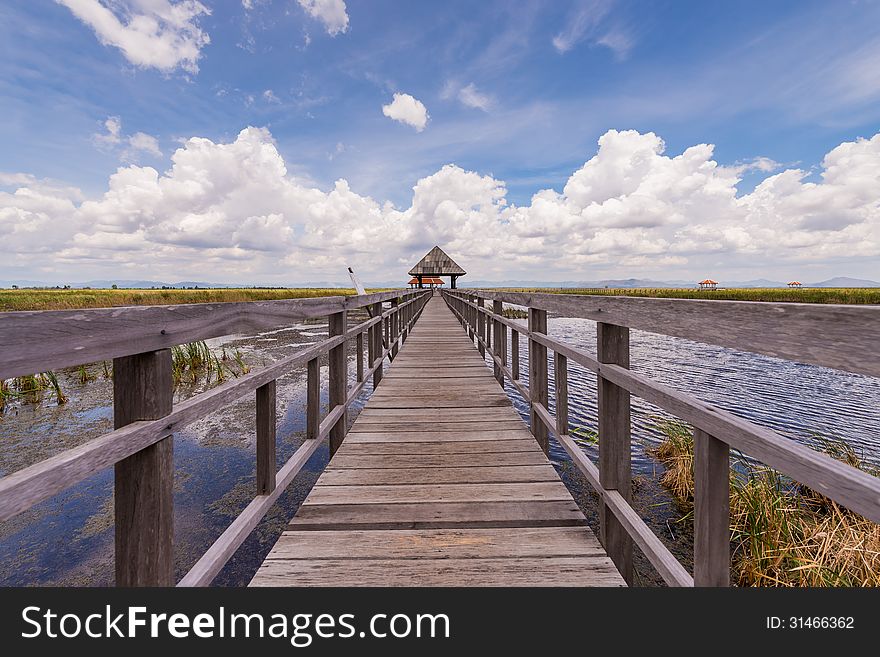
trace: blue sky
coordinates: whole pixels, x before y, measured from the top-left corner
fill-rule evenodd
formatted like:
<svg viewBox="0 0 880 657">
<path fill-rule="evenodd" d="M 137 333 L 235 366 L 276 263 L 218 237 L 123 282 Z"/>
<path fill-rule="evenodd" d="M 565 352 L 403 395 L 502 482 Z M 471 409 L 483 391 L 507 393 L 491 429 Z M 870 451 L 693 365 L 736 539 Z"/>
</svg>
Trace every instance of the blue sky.
<svg viewBox="0 0 880 657">
<path fill-rule="evenodd" d="M 548 187 L 561 195 L 570 177 L 597 154 L 599 138 L 610 130 L 653 133 L 665 143 L 664 161 L 702 143 L 716 146 L 707 159 L 737 172 L 734 187 L 741 198 L 770 176 L 799 169 L 798 184 L 822 183 L 822 159 L 837 146 L 875 137 L 880 121 L 880 2 L 821 2 L 416 2 L 317 0 L 261 0 L 192 3 L 155 0 L 10 1 L 0 6 L 0 164 L 9 196 L 29 179 L 32 187 L 73 188 L 67 209 L 19 208 L 0 216 L 10 232 L 24 234 L 35 212 L 51 215 L 40 227 L 74 221 L 77 229 L 47 251 L 26 244 L 0 268 L 0 278 L 105 277 L 123 264 L 130 274 L 154 278 L 213 274 L 217 263 L 238 262 L 225 280 L 265 282 L 332 278 L 343 261 L 360 262 L 375 245 L 346 243 L 316 257 L 317 203 L 264 209 L 260 217 L 282 215 L 287 273 L 275 271 L 266 245 L 254 249 L 267 263 L 241 267 L 248 238 L 225 254 L 232 232 L 248 217 L 223 205 L 224 223 L 213 227 L 214 241 L 189 236 L 167 242 L 154 237 L 162 217 L 107 216 L 109 206 L 84 212 L 83 202 L 106 200 L 110 176 L 120 167 L 153 168 L 162 178 L 172 164 L 172 155 L 195 136 L 215 145 L 234 143 L 247 126 L 264 129 L 261 140 L 274 146 L 292 185 L 327 193 L 343 178 L 353 194 L 375 201 L 377 219 L 391 234 L 408 233 L 380 263 L 361 264 L 374 278 L 412 257 L 431 239 L 442 240 L 484 278 L 638 276 L 686 277 L 704 272 L 739 277 L 845 274 L 880 277 L 873 248 L 848 248 L 849 241 L 876 243 L 878 236 L 877 201 L 849 188 L 821 191 L 822 202 L 834 191 L 833 207 L 806 224 L 801 215 L 817 201 L 777 197 L 747 218 L 733 211 L 717 233 L 731 232 L 725 244 L 687 250 L 679 246 L 710 231 L 690 215 L 655 234 L 656 221 L 608 222 L 608 199 L 633 203 L 653 184 L 585 197 L 554 224 L 512 212 L 513 206 L 534 209 L 533 194 Z M 167 29 L 173 43 L 197 54 L 189 59 L 160 58 L 167 42 L 109 37 L 90 19 L 109 6 L 121 24 L 183 5 L 193 17 Z M 423 211 L 412 187 L 449 163 L 463 170 L 449 193 L 460 213 L 445 226 L 439 202 Z M 732 234 L 772 215 L 804 234 L 784 253 L 744 242 Z M 86 253 L 88 242 L 114 235 L 130 246 L 133 234 L 140 235 L 135 253 L 163 252 L 154 269 L 107 254 Z M 382 114 L 397 93 L 411 95 L 430 115 L 422 130 Z M 476 245 L 482 220 L 488 232 L 517 232 L 519 247 L 502 263 L 490 263 L 492 250 L 510 247 L 502 236 L 488 251 Z M 462 197 L 466 171 L 504 185 L 503 193 L 475 199 Z M 565 229 L 580 236 L 569 262 L 547 262 Z M 204 210 L 206 201 L 164 211 L 183 222 Z M 821 228 L 823 241 L 844 244 L 838 249 L 810 248 Z M 410 221 L 432 226 L 424 240 L 415 236 Z M 666 215 L 683 203 L 680 196 L 663 200 Z M 626 227 L 645 232 L 641 241 L 622 234 Z M 351 233 L 351 225 L 341 220 L 326 226 Z M 387 201 L 407 216 L 390 215 L 382 209 Z M 107 119 L 118 121 L 115 135 L 104 127 Z M 40 269 L 27 263 L 42 252 Z M 244 154 L 234 166 L 249 167 Z M 381 230 L 362 236 L 381 240 Z"/>
</svg>

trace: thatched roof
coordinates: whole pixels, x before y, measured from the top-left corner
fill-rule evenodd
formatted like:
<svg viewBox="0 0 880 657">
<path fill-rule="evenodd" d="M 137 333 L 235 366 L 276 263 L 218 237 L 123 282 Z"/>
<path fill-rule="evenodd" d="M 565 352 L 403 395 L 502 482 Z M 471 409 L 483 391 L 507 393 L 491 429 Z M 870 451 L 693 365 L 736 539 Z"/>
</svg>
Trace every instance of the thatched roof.
<svg viewBox="0 0 880 657">
<path fill-rule="evenodd" d="M 422 258 L 420 262 L 409 271 L 409 275 L 414 276 L 443 276 L 454 275 L 459 276 L 467 273 L 447 255 L 439 246 L 436 246 Z"/>
</svg>

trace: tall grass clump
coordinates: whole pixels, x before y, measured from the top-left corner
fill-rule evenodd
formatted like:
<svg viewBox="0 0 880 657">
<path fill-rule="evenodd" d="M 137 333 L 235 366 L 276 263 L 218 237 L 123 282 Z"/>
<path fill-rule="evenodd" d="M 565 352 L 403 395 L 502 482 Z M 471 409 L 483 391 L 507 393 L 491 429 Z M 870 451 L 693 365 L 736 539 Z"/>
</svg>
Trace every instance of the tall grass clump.
<svg viewBox="0 0 880 657">
<path fill-rule="evenodd" d="M 222 350 L 222 357 L 218 356 L 203 340 L 172 347 L 172 373 L 175 386 L 184 383 L 196 384 L 203 375 L 207 383 L 211 381 L 212 375 L 216 375 L 216 383 L 222 383 L 230 375 L 236 377 L 249 373 L 251 368 L 244 360 L 244 356 L 239 349 L 235 349 L 230 359 L 224 346 Z"/>
<path fill-rule="evenodd" d="M 764 465 L 757 465 L 737 456 L 730 471 L 731 482 L 730 519 L 733 580 L 741 586 L 880 586 L 880 525 L 842 507 L 825 496 Z M 682 422 L 660 422 L 664 440 L 651 453 L 667 467 L 660 483 L 668 487 L 684 512 L 689 514 L 693 505 L 693 432 Z M 841 441 L 818 437 L 813 447 L 840 461 L 879 477 L 879 469 L 866 463 L 853 447 Z"/>
</svg>

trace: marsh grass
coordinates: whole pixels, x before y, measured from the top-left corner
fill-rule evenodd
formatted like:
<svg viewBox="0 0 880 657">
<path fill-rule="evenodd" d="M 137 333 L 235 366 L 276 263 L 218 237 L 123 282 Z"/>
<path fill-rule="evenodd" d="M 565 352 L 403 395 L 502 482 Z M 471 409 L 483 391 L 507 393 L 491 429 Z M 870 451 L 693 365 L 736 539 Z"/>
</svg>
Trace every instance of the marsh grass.
<svg viewBox="0 0 880 657">
<path fill-rule="evenodd" d="M 564 294 L 667 298 L 777 302 L 823 303 L 844 304 L 880 304 L 880 288 L 737 288 L 713 290 L 702 290 L 691 288 L 498 288 L 513 292 L 530 292 Z"/>
<path fill-rule="evenodd" d="M 226 380 L 228 376 L 238 377 L 251 371 L 250 365 L 245 361 L 244 356 L 239 349 L 235 349 L 230 358 L 223 346 L 221 357 L 203 341 L 199 341 L 172 347 L 172 374 L 175 386 L 183 384 L 196 384 L 204 376 L 206 383 L 210 383 L 213 376 L 218 384 Z"/>
<path fill-rule="evenodd" d="M 12 290 L 0 289 L 0 311 L 65 310 L 85 308 L 98 308 L 131 306 L 258 301 L 354 295 L 356 290 L 347 288 L 286 288 L 282 289 L 240 288 L 224 288 L 220 289 L 96 289 L 92 290 L 76 289 L 26 289 Z M 369 293 L 381 291 L 384 289 L 368 289 Z"/>
<path fill-rule="evenodd" d="M 737 455 L 731 469 L 731 537 L 733 580 L 741 586 L 880 586 L 880 526 L 842 507 L 830 499 L 766 466 L 753 463 Z M 674 421 L 663 421 L 658 424 L 665 437 L 662 443 L 650 451 L 667 468 L 660 482 L 671 491 L 685 516 L 692 522 L 693 496 L 693 433 L 688 425 Z M 813 442 L 815 448 L 842 462 L 876 476 L 880 475 L 877 468 L 865 462 L 859 452 L 845 442 L 817 437 Z"/>
<path fill-rule="evenodd" d="M 68 402 L 68 397 L 63 390 L 56 374 L 52 370 L 42 373 L 19 376 L 12 379 L 0 381 L 0 414 L 2 414 L 9 403 L 15 400 L 24 403 L 37 403 L 43 400 L 44 396 L 47 392 L 54 395 L 57 404 L 62 405 Z"/>
</svg>

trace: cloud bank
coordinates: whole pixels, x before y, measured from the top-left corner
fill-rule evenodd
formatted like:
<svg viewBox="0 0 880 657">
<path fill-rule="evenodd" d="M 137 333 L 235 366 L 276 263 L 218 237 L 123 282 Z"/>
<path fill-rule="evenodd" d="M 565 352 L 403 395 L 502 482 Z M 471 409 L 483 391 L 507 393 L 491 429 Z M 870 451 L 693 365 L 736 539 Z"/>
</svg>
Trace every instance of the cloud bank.
<svg viewBox="0 0 880 657">
<path fill-rule="evenodd" d="M 825 155 L 818 175 L 791 168 L 767 177 L 749 194 L 736 194 L 741 166 L 721 166 L 713 158 L 713 146 L 699 143 L 676 155 L 666 154 L 663 139 L 652 133 L 610 130 L 599 139 L 597 152 L 569 177 L 561 191 L 540 190 L 526 206 L 508 203 L 505 182 L 449 164 L 414 184 L 411 204 L 404 210 L 356 193 L 343 178 L 325 192 L 291 176 L 267 129 L 248 127 L 228 144 L 193 137 L 173 154 L 171 167 L 162 174 L 152 167 L 131 165 L 117 169 L 102 197 L 84 200 L 77 190 L 43 182 L 25 174 L 0 174 L 0 185 L 13 191 L 0 192 L 0 259 L 12 268 L 40 262 L 51 271 L 102 271 L 122 278 L 134 274 L 242 282 L 292 282 L 341 278 L 350 263 L 367 278 L 393 280 L 436 242 L 462 263 L 475 278 L 501 279 L 515 272 L 545 279 L 554 274 L 590 279 L 589 269 L 605 267 L 683 271 L 707 261 L 787 262 L 795 266 L 825 260 L 880 257 L 880 135 L 841 144 Z"/>
</svg>

